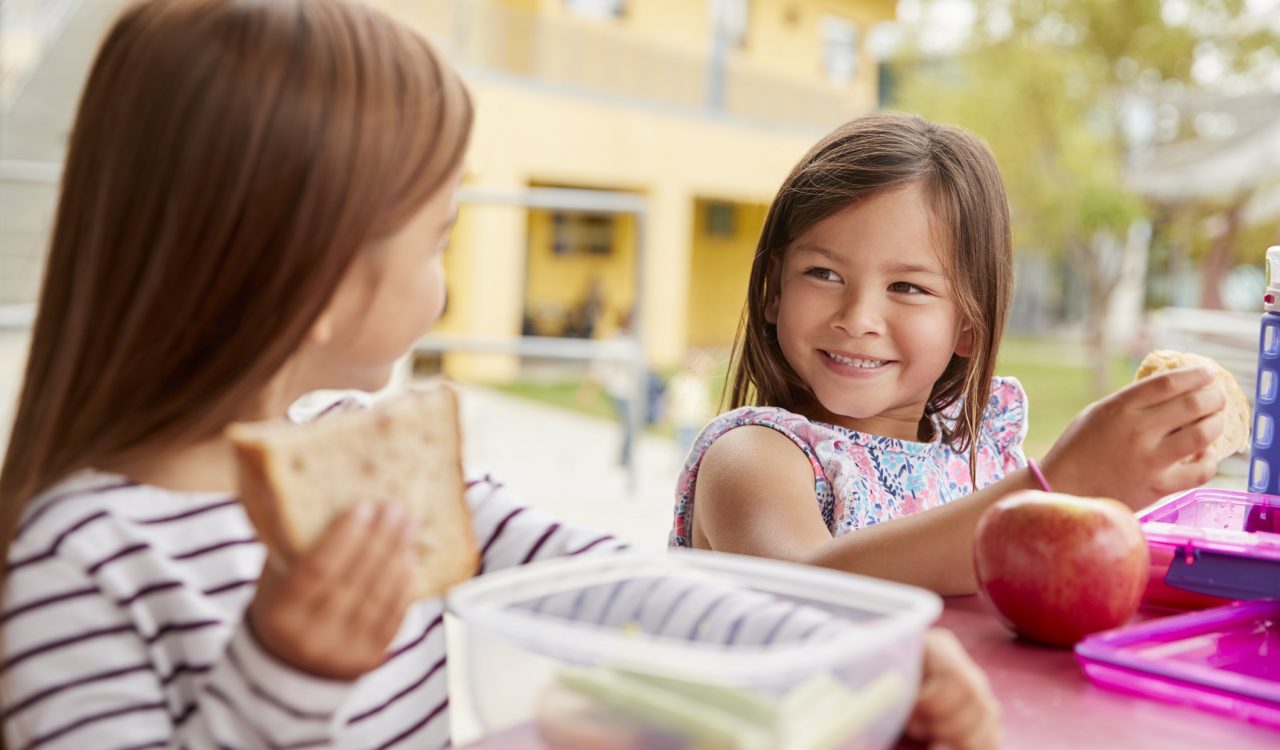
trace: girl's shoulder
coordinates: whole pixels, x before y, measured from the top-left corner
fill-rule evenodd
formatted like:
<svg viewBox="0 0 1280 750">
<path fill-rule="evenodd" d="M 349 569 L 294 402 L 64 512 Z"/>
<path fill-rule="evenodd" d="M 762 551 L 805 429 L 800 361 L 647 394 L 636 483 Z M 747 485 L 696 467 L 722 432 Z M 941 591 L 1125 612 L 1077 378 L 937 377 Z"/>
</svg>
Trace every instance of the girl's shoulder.
<svg viewBox="0 0 1280 750">
<path fill-rule="evenodd" d="M 746 406 L 721 414 L 710 421 L 696 440 L 683 466 L 677 482 L 675 515 L 668 545 L 675 547 L 692 547 L 692 518 L 698 477 L 710 448 L 725 435 L 744 427 L 768 428 L 768 430 L 745 430 L 752 438 L 731 448 L 734 455 L 725 459 L 738 467 L 757 467 L 763 471 L 775 472 L 779 461 L 794 460 L 807 461 L 816 482 L 823 481 L 824 471 L 815 448 L 831 428 L 779 407 Z M 780 452 L 784 444 L 777 442 L 779 434 L 802 451 L 803 455 Z"/>
<path fill-rule="evenodd" d="M 108 551 L 112 548 L 142 545 L 163 548 L 193 544 L 204 534 L 240 537 L 252 532 L 238 500 L 232 495 L 220 493 L 190 493 L 141 484 L 109 472 L 82 470 L 32 498 L 19 519 L 9 551 L 10 568 L 58 557 L 82 560 Z"/>
<path fill-rule="evenodd" d="M 802 452 L 817 472 L 822 472 L 815 447 L 824 441 L 834 431 L 831 426 L 812 421 L 803 416 L 779 407 L 757 406 L 745 406 L 721 414 L 710 421 L 695 441 L 682 469 L 680 484 L 691 486 L 710 448 L 726 434 L 744 427 L 764 427 L 786 438 Z M 760 442 L 751 450 L 777 450 L 777 443 L 769 443 L 770 434 L 762 431 L 757 433 Z"/>
</svg>

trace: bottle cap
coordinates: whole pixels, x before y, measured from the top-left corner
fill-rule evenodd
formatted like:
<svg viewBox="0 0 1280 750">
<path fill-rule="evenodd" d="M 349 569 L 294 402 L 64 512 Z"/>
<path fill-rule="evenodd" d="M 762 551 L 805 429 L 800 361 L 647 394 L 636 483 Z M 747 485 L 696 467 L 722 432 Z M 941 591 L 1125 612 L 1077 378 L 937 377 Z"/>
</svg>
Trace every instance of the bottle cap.
<svg viewBox="0 0 1280 750">
<path fill-rule="evenodd" d="M 1263 298 L 1265 311 L 1280 311 L 1280 245 L 1269 247 L 1266 253 L 1266 290 Z"/>
</svg>

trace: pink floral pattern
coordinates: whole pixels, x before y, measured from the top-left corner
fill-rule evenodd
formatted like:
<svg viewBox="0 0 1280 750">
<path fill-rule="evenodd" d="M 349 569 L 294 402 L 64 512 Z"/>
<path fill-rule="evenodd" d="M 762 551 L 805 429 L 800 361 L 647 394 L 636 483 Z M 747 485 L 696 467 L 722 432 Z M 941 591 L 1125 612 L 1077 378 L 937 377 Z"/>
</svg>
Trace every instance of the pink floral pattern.
<svg viewBox="0 0 1280 750">
<path fill-rule="evenodd" d="M 958 452 L 937 440 L 926 444 L 873 435 L 815 421 L 777 407 L 743 407 L 718 416 L 702 431 L 685 463 L 677 486 L 674 524 L 668 541 L 671 547 L 691 547 L 690 528 L 698 470 L 703 456 L 712 443 L 730 430 L 747 425 L 768 426 L 789 438 L 807 456 L 815 474 L 815 502 L 833 537 L 880 522 L 937 507 L 972 493 L 975 489 L 970 477 L 968 452 Z M 985 487 L 1026 464 L 1022 445 L 1026 435 L 1027 401 L 1023 388 L 1015 378 L 998 377 L 993 380 L 991 395 L 977 441 L 977 488 Z"/>
</svg>

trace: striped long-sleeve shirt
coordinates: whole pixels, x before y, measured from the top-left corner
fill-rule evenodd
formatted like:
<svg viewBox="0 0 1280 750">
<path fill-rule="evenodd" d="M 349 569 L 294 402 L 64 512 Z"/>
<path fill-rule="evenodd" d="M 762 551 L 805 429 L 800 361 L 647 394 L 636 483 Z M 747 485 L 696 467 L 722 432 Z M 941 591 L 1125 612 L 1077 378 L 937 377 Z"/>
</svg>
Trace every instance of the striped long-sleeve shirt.
<svg viewBox="0 0 1280 750">
<path fill-rule="evenodd" d="M 381 666 L 353 683 L 324 680 L 293 670 L 262 650 L 243 620 L 266 555 L 237 499 L 224 495 L 178 492 L 137 485 L 113 475 L 85 471 L 32 501 L 12 546 L 0 624 L 3 652 L 0 670 L 0 703 L 8 748 L 442 747 L 449 737 L 444 631 L 440 599 L 413 605 Z M 539 559 L 621 547 L 613 537 L 558 525 L 543 512 L 521 506 L 507 490 L 487 479 L 473 483 L 467 493 L 485 571 Z"/>
</svg>

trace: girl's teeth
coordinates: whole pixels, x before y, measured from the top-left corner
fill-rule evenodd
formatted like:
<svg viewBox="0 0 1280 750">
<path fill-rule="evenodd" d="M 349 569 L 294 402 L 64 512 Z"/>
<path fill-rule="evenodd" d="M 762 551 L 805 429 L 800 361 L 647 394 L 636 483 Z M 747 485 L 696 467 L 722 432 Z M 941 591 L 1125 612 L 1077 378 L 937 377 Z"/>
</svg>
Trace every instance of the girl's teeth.
<svg viewBox="0 0 1280 750">
<path fill-rule="evenodd" d="M 886 363 L 885 361 L 856 359 L 848 358 L 828 352 L 828 356 L 839 363 L 854 367 L 865 368 L 871 368 L 878 367 Z"/>
</svg>

